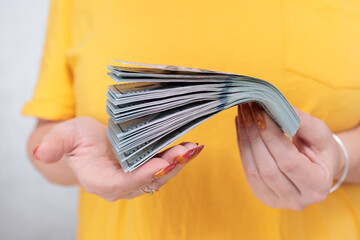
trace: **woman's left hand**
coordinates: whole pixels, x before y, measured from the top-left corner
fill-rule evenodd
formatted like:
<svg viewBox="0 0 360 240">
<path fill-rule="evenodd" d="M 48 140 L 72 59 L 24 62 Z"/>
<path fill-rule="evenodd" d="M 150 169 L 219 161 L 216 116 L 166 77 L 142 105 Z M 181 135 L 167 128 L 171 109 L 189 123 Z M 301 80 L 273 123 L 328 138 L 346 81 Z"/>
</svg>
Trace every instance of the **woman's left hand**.
<svg viewBox="0 0 360 240">
<path fill-rule="evenodd" d="M 300 126 L 292 141 L 288 138 L 271 118 L 255 103 L 246 103 L 239 106 L 236 120 L 238 144 L 246 177 L 251 189 L 257 198 L 266 205 L 276 208 L 281 208 L 298 210 L 302 210 L 307 206 L 324 200 L 327 196 L 335 178 L 343 172 L 344 158 L 343 153 L 340 147 L 333 137 L 332 133 L 324 122 L 297 109 L 295 109 L 301 121 Z"/>
</svg>

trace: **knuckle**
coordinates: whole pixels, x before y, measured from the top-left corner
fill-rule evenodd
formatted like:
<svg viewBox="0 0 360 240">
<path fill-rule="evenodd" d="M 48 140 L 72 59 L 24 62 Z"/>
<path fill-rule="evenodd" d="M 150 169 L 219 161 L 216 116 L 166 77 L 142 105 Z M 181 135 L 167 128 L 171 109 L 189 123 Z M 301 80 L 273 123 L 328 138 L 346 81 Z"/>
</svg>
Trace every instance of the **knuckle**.
<svg viewBox="0 0 360 240">
<path fill-rule="evenodd" d="M 277 145 L 279 141 L 278 138 L 278 137 L 275 133 L 274 134 L 272 130 L 267 130 L 270 131 L 266 134 L 267 133 L 263 133 L 264 141 L 265 141 L 267 145 L 271 146 L 273 145 Z"/>
<path fill-rule="evenodd" d="M 247 137 L 248 141 L 252 142 L 256 142 L 260 140 L 259 139 L 260 135 L 254 131 L 253 131 L 250 129 L 248 129 L 247 133 Z"/>
<path fill-rule="evenodd" d="M 328 127 L 326 123 L 320 119 L 316 118 L 315 119 L 315 124 L 314 124 L 316 128 L 317 129 L 319 130 L 316 135 L 314 134 L 313 138 L 319 141 L 319 143 L 320 143 L 324 142 L 324 138 L 328 138 L 331 133 L 331 132 Z"/>
<path fill-rule="evenodd" d="M 259 168 L 260 175 L 261 175 L 263 179 L 269 180 L 272 181 L 277 179 L 279 175 L 279 170 L 277 168 L 273 167 L 263 167 Z"/>
<path fill-rule="evenodd" d="M 316 123 L 318 127 L 324 129 L 328 129 L 328 127 L 326 123 L 320 119 L 316 118 L 314 119 L 316 119 Z"/>
<path fill-rule="evenodd" d="M 301 211 L 305 209 L 306 206 L 297 202 L 293 202 L 290 206 L 290 209 L 297 211 Z"/>
<path fill-rule="evenodd" d="M 250 178 L 256 180 L 261 178 L 259 171 L 256 169 L 258 168 L 252 167 L 251 168 L 247 168 L 247 171 L 246 171 L 249 177 Z"/>
<path fill-rule="evenodd" d="M 298 169 L 298 161 L 293 159 L 282 159 L 277 161 L 278 163 L 278 165 L 281 171 L 289 173 L 292 172 L 296 172 Z"/>
<path fill-rule="evenodd" d="M 324 192 L 314 192 L 313 194 L 312 192 L 312 196 L 311 198 L 314 204 L 315 203 L 316 203 L 324 201 L 327 197 L 328 194 Z"/>
</svg>

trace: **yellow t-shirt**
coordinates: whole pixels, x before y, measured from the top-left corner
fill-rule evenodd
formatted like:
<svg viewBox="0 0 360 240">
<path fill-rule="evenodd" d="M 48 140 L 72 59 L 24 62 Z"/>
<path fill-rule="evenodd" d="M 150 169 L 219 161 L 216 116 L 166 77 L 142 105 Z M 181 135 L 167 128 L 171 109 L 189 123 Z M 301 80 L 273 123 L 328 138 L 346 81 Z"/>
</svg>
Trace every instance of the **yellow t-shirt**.
<svg viewBox="0 0 360 240">
<path fill-rule="evenodd" d="M 270 1 L 266 0 L 246 1 L 233 0 L 217 1 L 194 0 L 177 1 L 161 0 L 157 1 L 75 0 L 53 0 L 51 5 L 47 36 L 39 79 L 32 101 L 24 105 L 23 114 L 53 120 L 62 120 L 87 115 L 106 123 L 108 117 L 105 111 L 105 103 L 107 86 L 114 83 L 106 74 L 106 65 L 111 64 L 110 58 L 139 62 L 179 65 L 231 72 L 262 78 L 275 84 L 293 105 L 325 121 L 333 132 L 354 128 L 360 119 L 360 2 L 356 0 L 300 0 Z M 152 196 L 146 195 L 130 201 L 122 200 L 112 203 L 80 190 L 78 238 L 82 240 L 102 239 L 197 239 L 322 239 L 359 239 L 360 209 L 360 186 L 344 184 L 324 201 L 310 206 L 299 212 L 275 209 L 265 206 L 254 197 L 245 179 L 236 143 L 234 121 L 235 109 L 231 109 L 217 115 L 181 138 L 178 142 L 191 141 L 206 144 L 203 152 L 158 192 Z"/>
</svg>

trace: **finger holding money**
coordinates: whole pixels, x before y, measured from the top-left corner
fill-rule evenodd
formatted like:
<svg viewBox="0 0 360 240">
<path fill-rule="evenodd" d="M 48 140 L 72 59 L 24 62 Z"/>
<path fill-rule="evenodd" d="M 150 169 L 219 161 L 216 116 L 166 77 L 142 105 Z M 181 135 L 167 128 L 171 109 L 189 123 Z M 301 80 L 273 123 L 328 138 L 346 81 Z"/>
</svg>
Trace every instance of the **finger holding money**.
<svg viewBox="0 0 360 240">
<path fill-rule="evenodd" d="M 186 142 L 172 147 L 158 154 L 152 159 L 139 168 L 128 174 L 134 177 L 139 179 L 139 181 L 133 181 L 138 183 L 139 185 L 137 190 L 129 194 L 125 199 L 130 199 L 141 195 L 145 193 L 152 193 L 152 191 L 156 191 L 179 173 L 183 167 L 198 155 L 202 150 L 204 146 L 189 142 Z M 154 173 L 152 170 L 157 166 L 164 165 L 165 161 L 167 164 Z"/>
<path fill-rule="evenodd" d="M 239 150 L 243 152 L 243 163 L 252 164 L 255 168 L 258 174 L 252 174 L 253 177 L 247 179 L 250 187 L 255 194 L 259 192 L 266 187 L 272 190 L 255 195 L 259 200 L 270 207 L 285 209 L 302 210 L 309 205 L 320 202 L 326 199 L 331 189 L 335 176 L 342 176 L 345 162 L 345 155 L 330 131 L 326 124 L 319 119 L 297 109 L 295 109 L 301 120 L 299 128 L 295 136 L 293 142 L 288 138 L 274 121 L 255 103 L 246 103 L 241 106 L 241 112 L 244 122 L 243 131 L 240 132 L 243 144 L 246 141 L 248 148 Z M 251 176 L 249 169 L 244 166 L 245 173 Z M 252 155 L 246 156 L 244 153 L 252 151 Z"/>
</svg>

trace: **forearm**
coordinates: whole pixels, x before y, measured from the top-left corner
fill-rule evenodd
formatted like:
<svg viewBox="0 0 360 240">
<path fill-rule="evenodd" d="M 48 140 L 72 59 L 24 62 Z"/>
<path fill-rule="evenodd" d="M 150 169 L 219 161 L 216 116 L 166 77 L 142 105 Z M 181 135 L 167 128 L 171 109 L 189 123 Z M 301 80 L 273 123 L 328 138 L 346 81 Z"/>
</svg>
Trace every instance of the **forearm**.
<svg viewBox="0 0 360 240">
<path fill-rule="evenodd" d="M 40 144 L 42 138 L 51 131 L 52 128 L 60 122 L 49 121 L 45 120 L 39 120 L 38 124 L 32 133 L 29 138 L 27 147 L 28 153 L 29 158 L 38 171 L 42 173 L 48 180 L 54 183 L 62 185 L 73 185 L 77 183 L 76 177 L 65 162 L 61 160 L 53 164 L 49 164 L 43 163 L 33 158 L 32 152 L 35 147 Z"/>
<path fill-rule="evenodd" d="M 351 183 L 355 183 L 359 184 L 360 182 L 360 125 L 358 125 L 358 126 L 350 130 L 337 133 L 338 137 L 342 140 L 348 152 L 349 156 L 349 171 L 345 180 L 346 182 Z"/>
</svg>

